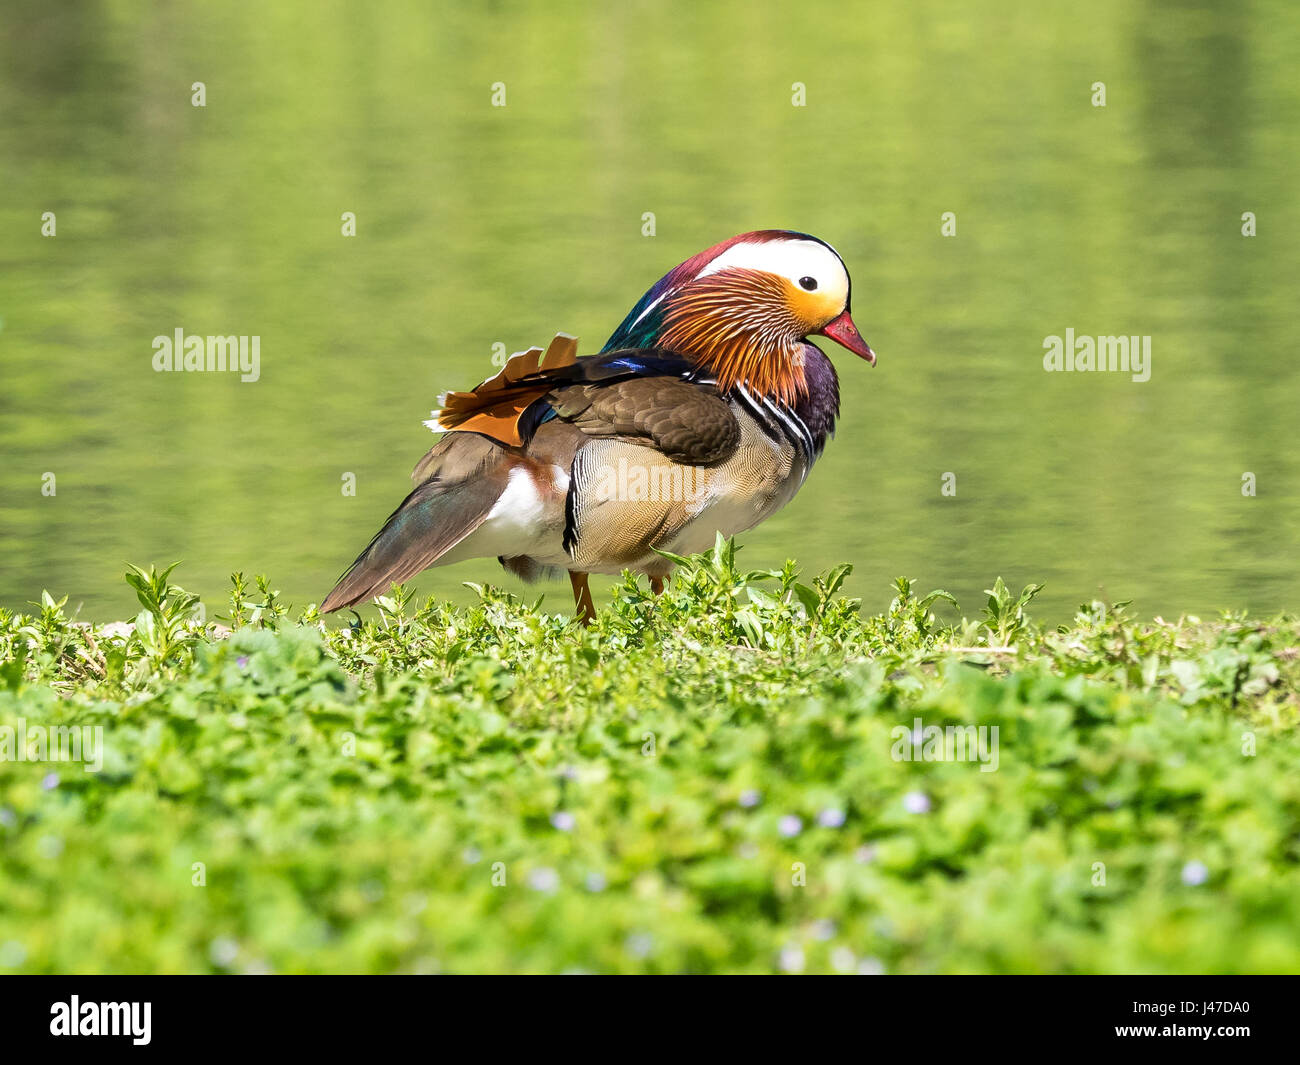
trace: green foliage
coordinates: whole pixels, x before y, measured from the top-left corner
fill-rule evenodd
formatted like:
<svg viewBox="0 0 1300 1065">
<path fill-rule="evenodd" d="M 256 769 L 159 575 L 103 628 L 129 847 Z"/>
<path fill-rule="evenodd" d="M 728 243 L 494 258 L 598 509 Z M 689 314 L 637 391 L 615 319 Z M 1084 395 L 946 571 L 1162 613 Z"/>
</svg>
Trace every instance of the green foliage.
<svg viewBox="0 0 1300 1065">
<path fill-rule="evenodd" d="M 276 629 L 289 612 L 289 607 L 279 602 L 279 592 L 271 589 L 268 579 L 265 575 L 256 575 L 254 580 L 261 603 L 249 602 L 249 590 L 242 572 L 231 573 L 230 614 L 227 619 L 234 629 L 245 625 Z"/>
<path fill-rule="evenodd" d="M 0 726 L 101 728 L 103 766 L 0 759 L 0 967 L 20 971 L 973 972 L 1292 971 L 1300 966 L 1300 738 L 1297 734 L 1300 627 L 1293 619 L 1138 620 L 1124 604 L 1086 603 L 1070 624 L 1048 632 L 1027 614 L 1037 585 L 1014 595 L 998 579 L 979 620 L 942 620 L 954 598 L 900 577 L 879 614 L 842 595 L 847 565 L 804 582 L 791 562 L 776 571 L 743 569 L 734 544 L 721 539 L 709 553 L 681 559 L 662 597 L 628 576 L 589 628 L 486 585 L 466 610 L 398 589 L 333 629 L 310 607 L 294 623 L 268 580 L 232 575 L 230 631 L 195 618 L 196 598 L 170 582 L 174 567 L 127 573 L 143 608 L 131 626 L 77 624 L 48 593 L 30 616 L 0 611 Z M 997 761 L 900 759 L 899 744 L 920 725 L 998 730 Z"/>
<path fill-rule="evenodd" d="M 999 644 L 1012 644 L 1023 636 L 1028 628 L 1027 606 L 1041 590 L 1043 586 L 1036 584 L 1027 585 L 1018 596 L 1013 596 L 999 576 L 993 588 L 985 590 L 989 598 L 983 612 L 984 625 L 990 639 Z"/>
<path fill-rule="evenodd" d="M 197 636 L 190 624 L 194 607 L 199 603 L 199 597 L 171 584 L 168 578 L 178 564 L 174 563 L 159 573 L 152 565 L 147 573 L 138 567 L 130 566 L 125 578 L 135 591 L 143 609 L 135 618 L 131 644 L 141 652 L 144 665 L 156 670 L 192 649 Z"/>
</svg>

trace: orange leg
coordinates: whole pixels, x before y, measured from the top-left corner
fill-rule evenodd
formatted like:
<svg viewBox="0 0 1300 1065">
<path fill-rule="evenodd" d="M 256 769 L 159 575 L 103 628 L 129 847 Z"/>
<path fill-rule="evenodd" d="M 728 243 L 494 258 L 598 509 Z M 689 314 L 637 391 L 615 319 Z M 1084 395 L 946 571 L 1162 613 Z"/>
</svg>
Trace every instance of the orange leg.
<svg viewBox="0 0 1300 1065">
<path fill-rule="evenodd" d="M 586 628 L 595 618 L 596 614 L 593 601 L 588 582 L 588 573 L 576 571 L 569 571 L 570 580 L 574 595 L 579 620 Z"/>
</svg>

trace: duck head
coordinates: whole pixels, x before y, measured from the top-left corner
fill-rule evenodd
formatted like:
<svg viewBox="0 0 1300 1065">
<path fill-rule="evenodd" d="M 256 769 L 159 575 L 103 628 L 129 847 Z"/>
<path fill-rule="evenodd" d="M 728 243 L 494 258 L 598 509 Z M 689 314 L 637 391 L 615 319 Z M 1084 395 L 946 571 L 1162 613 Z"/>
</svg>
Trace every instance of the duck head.
<svg viewBox="0 0 1300 1065">
<path fill-rule="evenodd" d="M 766 230 L 739 235 L 696 255 L 666 274 L 644 295 L 603 348 L 656 347 L 676 352 L 712 369 L 722 391 L 740 384 L 759 394 L 790 402 L 807 389 L 803 369 L 805 339 L 815 334 L 828 337 L 874 365 L 875 357 L 850 316 L 850 278 L 842 260 L 830 245 L 810 235 L 792 231 Z"/>
</svg>

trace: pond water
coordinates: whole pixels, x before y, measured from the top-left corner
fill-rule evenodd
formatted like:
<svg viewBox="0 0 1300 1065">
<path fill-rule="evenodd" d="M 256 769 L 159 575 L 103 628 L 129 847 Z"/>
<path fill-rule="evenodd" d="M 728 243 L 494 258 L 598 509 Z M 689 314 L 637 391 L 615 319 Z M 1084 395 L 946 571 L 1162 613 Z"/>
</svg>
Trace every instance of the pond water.
<svg viewBox="0 0 1300 1065">
<path fill-rule="evenodd" d="M 0 25 L 0 605 L 19 609 L 47 588 L 98 620 L 134 611 L 123 564 L 183 561 L 175 577 L 220 611 L 230 571 L 265 572 L 296 606 L 319 600 L 409 487 L 408 472 L 432 441 L 422 424 L 438 395 L 493 374 L 493 350 L 518 350 L 567 330 L 594 352 L 644 290 L 675 263 L 736 232 L 776 226 L 807 230 L 836 245 L 854 276 L 854 317 L 880 358 L 875 370 L 832 345 L 844 392 L 840 431 L 793 505 L 741 539 L 751 566 L 855 564 L 848 590 L 880 609 L 897 573 L 952 591 L 973 615 L 994 577 L 1046 583 L 1039 612 L 1058 619 L 1093 596 L 1130 600 L 1144 614 L 1295 608 L 1300 550 L 1296 313 L 1300 258 L 1300 11 L 1286 2 L 1040 4 L 785 4 L 476 6 L 297 4 L 155 5 L 17 0 Z M 184 333 L 258 338 L 258 374 L 154 372 L 154 337 Z M 1069 337 L 1147 337 L 1150 373 L 1047 371 L 1043 355 Z M 524 588 L 490 561 L 425 573 L 417 588 L 466 600 L 465 579 Z M 569 608 L 568 582 L 544 585 L 550 603 Z"/>
</svg>

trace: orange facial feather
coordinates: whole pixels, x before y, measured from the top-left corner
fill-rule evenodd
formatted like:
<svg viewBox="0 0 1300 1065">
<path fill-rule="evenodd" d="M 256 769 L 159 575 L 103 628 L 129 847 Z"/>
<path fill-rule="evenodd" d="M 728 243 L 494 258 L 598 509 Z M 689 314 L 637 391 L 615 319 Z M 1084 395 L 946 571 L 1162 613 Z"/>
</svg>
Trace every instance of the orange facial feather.
<svg viewBox="0 0 1300 1065">
<path fill-rule="evenodd" d="M 668 300 L 665 307 L 664 327 L 657 344 L 705 364 L 715 373 L 720 390 L 726 391 L 739 383 L 759 394 L 791 404 L 808 390 L 803 367 L 803 337 L 817 328 L 820 323 L 805 316 L 812 307 L 786 278 L 765 272 L 730 267 L 694 281 Z"/>
</svg>

